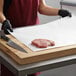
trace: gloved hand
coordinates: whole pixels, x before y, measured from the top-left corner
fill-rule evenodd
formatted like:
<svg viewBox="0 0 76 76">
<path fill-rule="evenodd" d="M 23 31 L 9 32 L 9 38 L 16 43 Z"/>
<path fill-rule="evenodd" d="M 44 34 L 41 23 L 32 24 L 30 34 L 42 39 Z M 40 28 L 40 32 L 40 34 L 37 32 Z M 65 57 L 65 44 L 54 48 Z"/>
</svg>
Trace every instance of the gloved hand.
<svg viewBox="0 0 76 76">
<path fill-rule="evenodd" d="M 3 28 L 5 34 L 10 34 L 9 31 L 12 32 L 13 32 L 13 30 L 9 20 L 5 20 L 2 24 L 2 28 Z"/>
<path fill-rule="evenodd" d="M 61 9 L 60 9 L 58 13 L 58 15 L 60 15 L 62 17 L 66 17 L 67 16 L 72 17 L 71 13 L 67 10 Z"/>
</svg>

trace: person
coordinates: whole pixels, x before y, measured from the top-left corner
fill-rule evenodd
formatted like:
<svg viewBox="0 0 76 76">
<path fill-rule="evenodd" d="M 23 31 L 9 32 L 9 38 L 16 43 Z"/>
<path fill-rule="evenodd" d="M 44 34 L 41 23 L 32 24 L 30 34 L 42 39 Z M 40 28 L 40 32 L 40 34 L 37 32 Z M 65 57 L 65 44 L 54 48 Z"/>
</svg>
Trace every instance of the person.
<svg viewBox="0 0 76 76">
<path fill-rule="evenodd" d="M 2 27 L 5 33 L 6 34 L 10 34 L 9 31 L 12 32 L 13 32 L 13 29 L 11 28 L 21 27 L 25 26 L 29 26 L 36 25 L 40 23 L 39 20 L 38 16 L 38 12 L 41 14 L 51 16 L 58 16 L 58 15 L 62 17 L 66 17 L 67 16 L 71 17 L 71 13 L 67 10 L 63 9 L 55 8 L 52 7 L 47 5 L 45 1 L 46 0 L 0 0 L 0 23 L 2 23 Z M 36 76 L 36 72 L 35 74 L 31 74 L 27 76 Z"/>
</svg>

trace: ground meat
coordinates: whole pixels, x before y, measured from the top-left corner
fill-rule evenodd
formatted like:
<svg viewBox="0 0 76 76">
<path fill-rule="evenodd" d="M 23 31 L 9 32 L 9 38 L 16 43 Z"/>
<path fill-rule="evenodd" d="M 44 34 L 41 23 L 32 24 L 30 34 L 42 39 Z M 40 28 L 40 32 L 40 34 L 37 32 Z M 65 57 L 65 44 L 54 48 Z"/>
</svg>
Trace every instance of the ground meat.
<svg viewBox="0 0 76 76">
<path fill-rule="evenodd" d="M 49 46 L 54 46 L 55 44 L 55 42 L 51 40 L 43 39 L 36 39 L 32 41 L 31 44 L 39 48 L 47 48 Z"/>
</svg>

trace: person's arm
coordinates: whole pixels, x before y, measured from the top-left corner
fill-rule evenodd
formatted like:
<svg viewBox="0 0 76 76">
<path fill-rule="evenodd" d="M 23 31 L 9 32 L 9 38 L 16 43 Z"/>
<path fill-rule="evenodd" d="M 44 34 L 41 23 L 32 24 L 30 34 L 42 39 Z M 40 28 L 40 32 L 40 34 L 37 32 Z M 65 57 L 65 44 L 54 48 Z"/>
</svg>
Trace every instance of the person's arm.
<svg viewBox="0 0 76 76">
<path fill-rule="evenodd" d="M 45 0 L 40 0 L 39 5 L 39 9 L 38 10 L 40 14 L 42 14 L 51 16 L 55 16 L 60 15 L 58 16 L 64 17 L 68 16 L 71 17 L 72 16 L 70 12 L 68 10 L 56 8 L 46 5 Z"/>
<path fill-rule="evenodd" d="M 59 8 L 58 10 L 58 8 L 54 8 L 50 6 L 46 5 L 45 0 L 40 0 L 39 5 L 39 9 L 38 9 L 40 14 L 48 15 L 52 15 L 50 16 L 55 15 L 53 16 L 58 15 Z"/>
<path fill-rule="evenodd" d="M 6 19 L 6 17 L 4 16 L 4 13 L 3 13 L 4 0 L 0 0 L 0 23 L 2 23 L 2 26 L 5 33 L 5 34 L 9 34 L 9 31 L 11 32 L 13 32 L 13 30 L 11 26 L 10 21 L 8 19 Z M 8 30 L 10 30 L 8 31 Z"/>
<path fill-rule="evenodd" d="M 6 20 L 6 18 L 3 13 L 3 10 L 4 0 L 0 0 L 0 23 L 1 23 Z"/>
</svg>

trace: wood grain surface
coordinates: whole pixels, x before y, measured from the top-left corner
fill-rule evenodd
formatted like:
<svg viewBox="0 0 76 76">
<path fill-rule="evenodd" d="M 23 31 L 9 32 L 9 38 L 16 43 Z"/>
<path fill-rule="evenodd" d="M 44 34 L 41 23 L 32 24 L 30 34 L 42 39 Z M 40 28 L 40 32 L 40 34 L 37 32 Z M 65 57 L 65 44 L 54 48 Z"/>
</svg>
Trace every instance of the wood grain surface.
<svg viewBox="0 0 76 76">
<path fill-rule="evenodd" d="M 60 47 L 48 49 L 35 52 L 33 51 L 25 45 L 24 44 L 20 42 L 12 36 L 10 35 L 8 35 L 9 38 L 16 43 L 25 49 L 28 53 L 25 53 L 21 52 L 18 50 L 11 47 L 6 44 L 6 43 L 7 42 L 2 39 L 0 39 L 0 50 L 1 48 L 0 52 L 1 50 L 6 54 L 10 56 L 8 57 L 10 57 L 16 62 L 19 64 L 27 64 L 41 61 L 51 59 L 57 58 L 70 55 L 76 54 L 76 44 L 72 45 L 71 45 Z"/>
</svg>

